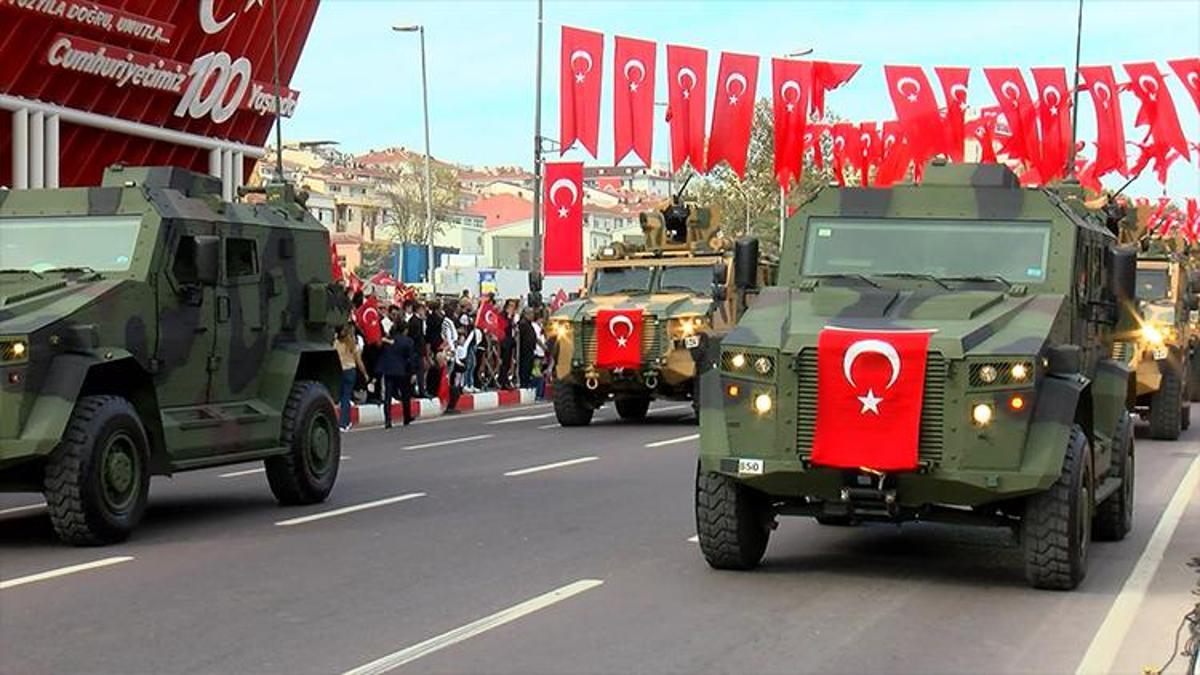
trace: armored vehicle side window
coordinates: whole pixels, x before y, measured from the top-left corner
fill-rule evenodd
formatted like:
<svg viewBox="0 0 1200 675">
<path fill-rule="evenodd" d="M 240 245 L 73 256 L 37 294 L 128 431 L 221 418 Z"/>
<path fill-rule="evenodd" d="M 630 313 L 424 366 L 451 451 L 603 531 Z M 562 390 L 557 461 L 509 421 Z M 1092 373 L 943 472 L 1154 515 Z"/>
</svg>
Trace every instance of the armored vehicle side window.
<svg viewBox="0 0 1200 675">
<path fill-rule="evenodd" d="M 713 269 L 711 265 L 691 265 L 687 266 L 671 266 L 663 267 L 660 273 L 657 286 L 658 290 L 666 292 L 679 291 L 695 293 L 703 295 L 711 294 L 712 289 Z"/>
<path fill-rule="evenodd" d="M 130 268 L 141 222 L 141 216 L 81 216 L 77 217 L 28 217 L 0 219 L 0 269 L 27 270 L 42 273 L 54 270 L 85 268 L 100 272 L 124 272 Z"/>
<path fill-rule="evenodd" d="M 198 284 L 198 274 L 196 266 L 196 238 L 190 234 L 180 237 L 175 253 L 175 257 L 172 266 L 172 274 L 180 284 Z"/>
<path fill-rule="evenodd" d="M 1169 296 L 1170 282 L 1169 270 L 1164 269 L 1138 269 L 1136 273 L 1137 295 L 1138 300 L 1156 300 L 1165 298 Z"/>
<path fill-rule="evenodd" d="M 252 239 L 238 238 L 227 238 L 225 246 L 226 279 L 235 279 L 255 276 L 258 270 L 256 241 Z"/>
<path fill-rule="evenodd" d="M 952 220 L 813 218 L 808 225 L 802 270 L 805 275 L 854 274 L 876 275 L 899 274 L 927 274 L 945 278 L 974 276 L 1001 277 L 1012 283 L 1038 283 L 1046 280 L 1046 265 L 1050 239 L 1049 222 L 1008 222 Z"/>
<path fill-rule="evenodd" d="M 594 294 L 643 293 L 650 291 L 650 284 L 654 269 L 650 267 L 607 267 L 597 269 L 590 292 Z"/>
</svg>

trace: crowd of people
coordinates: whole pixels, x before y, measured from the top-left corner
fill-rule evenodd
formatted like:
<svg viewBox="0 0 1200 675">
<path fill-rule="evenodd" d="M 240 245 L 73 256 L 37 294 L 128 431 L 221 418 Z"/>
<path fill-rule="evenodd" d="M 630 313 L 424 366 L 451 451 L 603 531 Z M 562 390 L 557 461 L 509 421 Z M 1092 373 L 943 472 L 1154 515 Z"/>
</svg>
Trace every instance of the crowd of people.
<svg viewBox="0 0 1200 675">
<path fill-rule="evenodd" d="M 341 363 L 340 417 L 343 430 L 350 429 L 351 404 L 383 405 L 385 427 L 392 427 L 392 406 L 383 403 L 400 402 L 405 426 L 410 423 L 412 398 L 442 398 L 446 413 L 455 414 L 461 394 L 498 389 L 533 388 L 538 399 L 544 398 L 546 381 L 552 371 L 551 359 L 553 338 L 545 333 L 546 308 L 525 306 L 517 299 L 507 299 L 499 306 L 493 293 L 474 299 L 466 290 L 458 298 L 406 298 L 398 303 L 382 303 L 358 289 L 352 298 L 353 310 L 346 323 L 338 329 L 334 341 Z"/>
</svg>

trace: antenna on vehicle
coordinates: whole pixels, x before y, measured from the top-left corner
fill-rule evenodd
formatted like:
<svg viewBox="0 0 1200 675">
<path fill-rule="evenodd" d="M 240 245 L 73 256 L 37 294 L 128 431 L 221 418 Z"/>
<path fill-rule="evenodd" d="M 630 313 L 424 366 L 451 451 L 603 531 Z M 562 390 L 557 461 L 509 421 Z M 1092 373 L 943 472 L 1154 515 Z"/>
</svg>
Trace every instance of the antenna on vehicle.
<svg viewBox="0 0 1200 675">
<path fill-rule="evenodd" d="M 1080 67 L 1083 6 L 1083 0 L 1078 0 L 1077 23 L 1074 75 L 1074 84 L 1072 108 L 1072 128 L 1071 139 L 1067 162 L 1066 175 L 1068 179 L 1075 177 L 1075 166 L 1077 135 L 1077 129 L 1080 87 Z"/>
<path fill-rule="evenodd" d="M 681 201 L 683 193 L 691 179 L 692 179 L 696 173 L 692 172 L 685 178 L 682 184 L 673 199 L 673 202 L 678 203 Z"/>
<path fill-rule="evenodd" d="M 276 156 L 276 180 L 284 183 L 284 174 L 282 160 L 282 115 L 278 34 L 278 0 L 271 0 L 272 12 L 273 79 L 275 106 Z"/>
</svg>

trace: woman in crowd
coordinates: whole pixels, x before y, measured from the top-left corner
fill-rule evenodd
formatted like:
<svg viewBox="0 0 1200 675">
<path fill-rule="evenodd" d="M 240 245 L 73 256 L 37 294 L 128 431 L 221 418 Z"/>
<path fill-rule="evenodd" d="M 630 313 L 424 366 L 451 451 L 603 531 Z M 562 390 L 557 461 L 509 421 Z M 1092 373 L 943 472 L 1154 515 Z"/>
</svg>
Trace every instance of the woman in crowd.
<svg viewBox="0 0 1200 675">
<path fill-rule="evenodd" d="M 340 412 L 339 423 L 342 431 L 348 431 L 351 426 L 351 401 L 358 374 L 361 373 L 364 381 L 368 379 L 368 372 L 363 362 L 355 331 L 355 325 L 351 322 L 347 322 L 338 328 L 334 343 L 341 365 L 341 379 L 339 396 L 340 402 Z"/>
</svg>

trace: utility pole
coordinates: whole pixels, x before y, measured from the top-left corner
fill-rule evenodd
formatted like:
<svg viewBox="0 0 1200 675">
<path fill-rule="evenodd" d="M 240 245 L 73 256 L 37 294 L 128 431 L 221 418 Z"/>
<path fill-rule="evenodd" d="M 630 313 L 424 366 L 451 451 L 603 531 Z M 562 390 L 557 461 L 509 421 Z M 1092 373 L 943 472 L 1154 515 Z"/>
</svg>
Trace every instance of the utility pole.
<svg viewBox="0 0 1200 675">
<path fill-rule="evenodd" d="M 543 244 L 541 230 L 541 202 L 543 169 L 541 125 L 542 99 L 543 43 L 543 0 L 537 0 L 537 38 L 534 134 L 534 166 L 532 232 L 532 250 L 531 271 L 540 274 L 543 268 Z"/>
<path fill-rule="evenodd" d="M 1072 132 L 1067 163 L 1065 169 L 1067 177 L 1075 177 L 1076 142 L 1080 83 L 1080 64 L 1083 9 L 1083 0 L 1079 0 L 1077 16 L 1077 30 L 1075 52 L 1075 62 L 1074 85 L 1072 111 Z"/>
<path fill-rule="evenodd" d="M 436 262 L 434 241 L 435 235 L 435 227 L 432 210 L 430 130 L 425 42 L 423 25 L 412 25 L 408 26 L 393 26 L 393 30 L 399 32 L 418 32 L 420 40 L 422 90 L 424 125 L 424 196 L 426 216 L 426 232 L 428 239 L 427 249 L 428 269 L 427 274 L 431 289 L 431 294 L 436 295 Z"/>
</svg>

